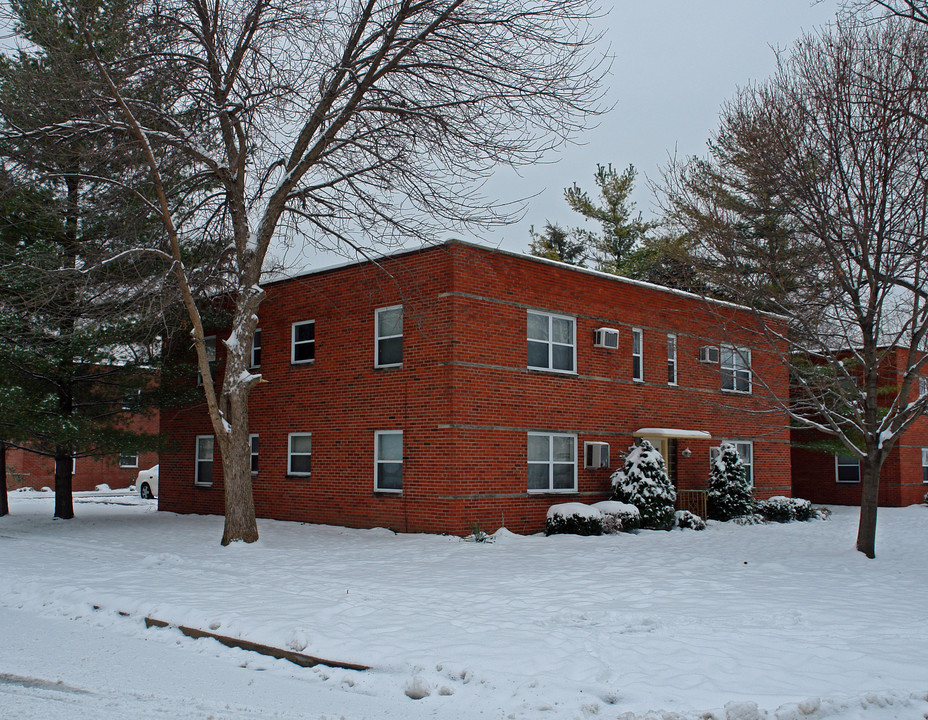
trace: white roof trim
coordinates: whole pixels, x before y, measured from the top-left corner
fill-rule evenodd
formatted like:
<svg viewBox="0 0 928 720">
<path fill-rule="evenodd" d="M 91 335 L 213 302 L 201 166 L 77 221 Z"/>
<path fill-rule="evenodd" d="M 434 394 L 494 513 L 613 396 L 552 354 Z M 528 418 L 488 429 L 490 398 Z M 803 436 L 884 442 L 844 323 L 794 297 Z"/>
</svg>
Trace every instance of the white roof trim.
<svg viewBox="0 0 928 720">
<path fill-rule="evenodd" d="M 710 432 L 691 430 L 668 428 L 649 428 L 641 428 L 632 433 L 633 437 L 654 437 L 678 439 L 712 439 Z"/>
</svg>

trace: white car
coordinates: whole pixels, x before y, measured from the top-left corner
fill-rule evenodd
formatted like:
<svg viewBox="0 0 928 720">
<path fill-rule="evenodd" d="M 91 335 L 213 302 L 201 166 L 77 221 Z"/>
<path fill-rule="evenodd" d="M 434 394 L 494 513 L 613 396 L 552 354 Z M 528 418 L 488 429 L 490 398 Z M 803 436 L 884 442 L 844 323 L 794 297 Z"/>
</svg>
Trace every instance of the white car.
<svg viewBox="0 0 928 720">
<path fill-rule="evenodd" d="M 159 465 L 156 465 L 151 468 L 146 470 L 141 470 L 138 474 L 135 484 L 141 498 L 144 499 L 150 499 L 158 497 Z"/>
</svg>

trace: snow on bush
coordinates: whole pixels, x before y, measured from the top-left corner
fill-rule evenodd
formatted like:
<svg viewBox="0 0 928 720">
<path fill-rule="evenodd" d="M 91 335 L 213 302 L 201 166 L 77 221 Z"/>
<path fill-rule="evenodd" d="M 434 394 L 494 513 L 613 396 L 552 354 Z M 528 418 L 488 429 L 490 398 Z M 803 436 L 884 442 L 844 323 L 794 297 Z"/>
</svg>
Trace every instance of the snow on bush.
<svg viewBox="0 0 928 720">
<path fill-rule="evenodd" d="M 697 515 L 687 510 L 680 510 L 675 513 L 675 526 L 682 529 L 705 530 L 707 525 L 704 520 Z"/>
<path fill-rule="evenodd" d="M 757 511 L 768 521 L 783 523 L 794 521 L 806 521 L 820 517 L 826 517 L 831 512 L 824 509 L 815 509 L 810 501 L 799 498 L 788 498 L 784 496 L 774 496 L 767 500 L 761 501 L 757 504 Z"/>
<path fill-rule="evenodd" d="M 548 509 L 545 527 L 545 535 L 559 534 L 598 535 L 603 534 L 603 515 L 597 508 L 581 503 L 572 502 L 554 505 Z"/>
<path fill-rule="evenodd" d="M 641 524 L 641 519 L 639 511 L 634 505 L 611 500 L 594 503 L 592 506 L 600 511 L 603 516 L 602 522 L 603 532 L 609 534 L 614 534 L 620 532 L 628 532 L 639 528 Z"/>
<path fill-rule="evenodd" d="M 719 455 L 712 464 L 709 479 L 709 490 L 707 500 L 707 510 L 709 518 L 714 520 L 727 521 L 737 517 L 748 515 L 754 512 L 755 502 L 744 465 L 734 445 L 724 443 L 720 448 Z"/>
<path fill-rule="evenodd" d="M 655 529 L 670 529 L 674 523 L 674 505 L 676 498 L 676 492 L 667 475 L 663 457 L 647 440 L 641 440 L 638 444 L 630 448 L 623 466 L 612 475 L 613 499 L 634 505 L 640 511 L 641 527 Z"/>
</svg>

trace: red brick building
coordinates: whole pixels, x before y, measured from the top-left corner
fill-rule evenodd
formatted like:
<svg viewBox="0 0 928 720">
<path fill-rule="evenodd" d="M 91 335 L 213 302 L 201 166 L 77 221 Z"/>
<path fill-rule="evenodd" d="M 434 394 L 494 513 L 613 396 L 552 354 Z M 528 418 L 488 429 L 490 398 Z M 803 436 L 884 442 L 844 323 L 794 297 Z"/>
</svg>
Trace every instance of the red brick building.
<svg viewBox="0 0 928 720">
<path fill-rule="evenodd" d="M 793 486 L 795 494 L 817 503 L 848 505 L 859 505 L 861 496 L 861 466 L 853 456 L 814 451 L 803 446 L 816 439 L 816 434 L 806 430 L 795 430 L 793 434 L 794 446 L 792 450 Z M 903 506 L 923 502 L 928 488 L 928 416 L 917 420 L 898 440 L 882 467 L 878 501 L 880 506 Z M 898 348 L 891 351 L 879 368 L 880 385 L 890 388 L 901 385 L 906 365 L 906 352 Z M 888 393 L 881 401 L 889 402 L 895 393 Z M 917 397 L 920 388 L 914 388 L 912 400 Z M 922 392 L 926 391 L 927 378 L 923 378 Z"/>
<path fill-rule="evenodd" d="M 637 435 L 649 437 L 662 450 L 678 489 L 706 489 L 711 453 L 721 440 L 736 441 L 750 468 L 758 497 L 791 493 L 788 421 L 765 401 L 767 391 L 787 393 L 787 370 L 767 352 L 758 318 L 744 309 L 643 283 L 457 241 L 395 254 L 380 261 L 324 270 L 266 285 L 253 361 L 267 381 L 256 388 L 250 402 L 255 506 L 260 517 L 364 527 L 383 526 L 399 531 L 467 533 L 475 523 L 491 531 L 503 525 L 516 532 L 538 532 L 550 504 L 569 501 L 594 502 L 610 495 L 610 476 Z M 222 513 L 222 465 L 213 455 L 212 431 L 204 406 L 162 411 L 161 427 L 173 449 L 161 455 L 160 508 L 176 512 Z M 608 466 L 586 467 L 599 459 L 608 445 Z"/>
</svg>

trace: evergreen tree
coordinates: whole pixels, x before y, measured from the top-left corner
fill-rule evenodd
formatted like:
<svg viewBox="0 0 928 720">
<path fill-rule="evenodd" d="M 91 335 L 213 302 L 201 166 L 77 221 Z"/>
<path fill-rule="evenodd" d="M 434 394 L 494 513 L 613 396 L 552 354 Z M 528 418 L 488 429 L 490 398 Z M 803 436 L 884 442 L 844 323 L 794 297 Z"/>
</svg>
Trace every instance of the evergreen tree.
<svg viewBox="0 0 928 720">
<path fill-rule="evenodd" d="M 583 267 L 587 256 L 587 249 L 584 243 L 574 238 L 572 233 L 555 224 L 547 222 L 543 232 L 537 233 L 532 226 L 529 231 L 532 240 L 530 246 L 530 253 L 534 256 L 562 262 Z"/>
<path fill-rule="evenodd" d="M 753 513 L 756 504 L 749 484 L 745 467 L 735 447 L 727 443 L 722 445 L 718 456 L 712 464 L 709 479 L 709 491 L 707 501 L 707 510 L 710 519 L 725 521 Z"/>
<path fill-rule="evenodd" d="M 575 183 L 565 191 L 565 198 L 571 209 L 600 225 L 600 233 L 584 228 L 577 228 L 574 232 L 575 237 L 586 247 L 598 270 L 616 274 L 625 274 L 625 266 L 631 252 L 643 242 L 648 233 L 655 227 L 657 223 L 643 221 L 640 213 L 635 214 L 635 203 L 629 200 L 637 173 L 631 164 L 621 174 L 610 165 L 598 165 L 594 179 L 599 192 L 599 204 Z"/>
<path fill-rule="evenodd" d="M 658 451 L 646 440 L 642 439 L 639 443 L 630 448 L 622 468 L 616 471 L 611 478 L 614 500 L 634 505 L 640 511 L 641 527 L 655 529 L 670 529 L 674 523 L 676 492 L 667 475 L 664 460 Z"/>
</svg>

